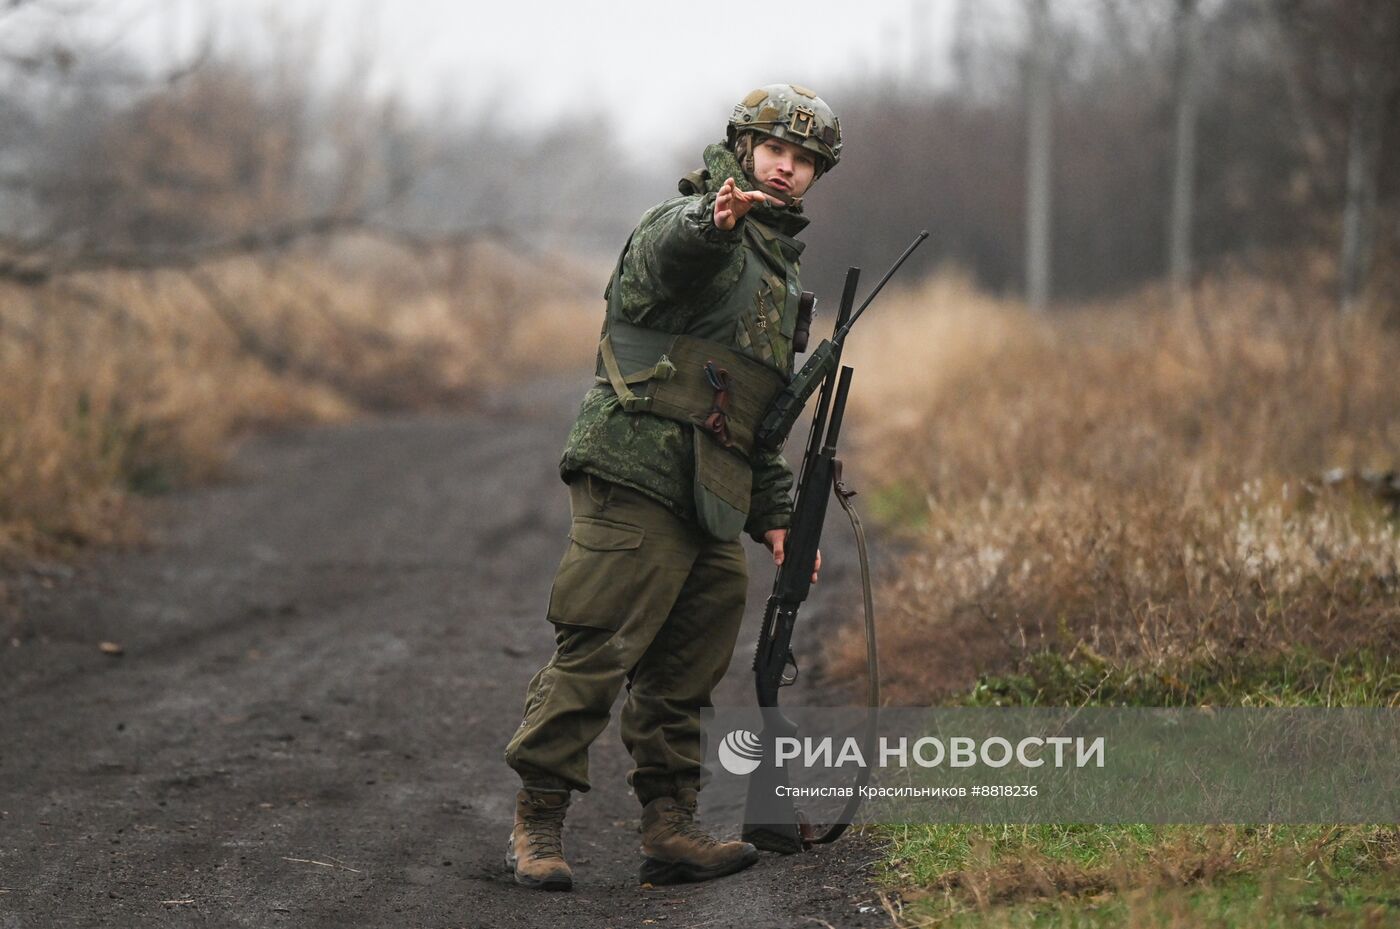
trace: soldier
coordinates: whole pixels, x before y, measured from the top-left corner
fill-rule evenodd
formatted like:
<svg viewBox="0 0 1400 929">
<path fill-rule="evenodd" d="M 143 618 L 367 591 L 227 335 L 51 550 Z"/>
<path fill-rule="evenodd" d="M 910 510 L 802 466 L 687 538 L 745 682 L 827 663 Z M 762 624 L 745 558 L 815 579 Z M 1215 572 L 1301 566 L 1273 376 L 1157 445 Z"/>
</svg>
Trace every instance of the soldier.
<svg viewBox="0 0 1400 929">
<path fill-rule="evenodd" d="M 522 722 L 505 751 L 506 761 L 522 778 L 506 860 L 519 884 L 556 890 L 572 887 L 572 872 L 562 853 L 561 830 L 571 791 L 588 791 L 587 747 L 606 728 L 617 693 L 628 688 L 621 716 L 622 737 L 635 763 L 627 778 L 643 808 L 641 881 L 655 884 L 707 880 L 753 865 L 758 854 L 750 843 L 717 840 L 695 825 L 696 794 L 708 780 L 700 718 L 731 659 L 744 609 L 748 581 L 741 532 L 767 545 L 780 565 L 791 512 L 792 473 L 780 454 L 755 450 L 752 432 L 765 406 L 792 376 L 800 297 L 797 260 L 804 246 L 793 237 L 809 223 L 800 203 L 811 184 L 839 161 L 841 142 L 838 118 L 811 90 L 777 83 L 752 91 L 732 110 L 725 143 L 706 147 L 703 168 L 680 180 L 680 195 L 646 211 L 624 248 L 605 293 L 607 310 L 593 388 L 586 394 L 560 463 L 571 501 L 570 542 L 554 580 L 547 616 L 555 627 L 556 653 L 529 683 Z"/>
</svg>

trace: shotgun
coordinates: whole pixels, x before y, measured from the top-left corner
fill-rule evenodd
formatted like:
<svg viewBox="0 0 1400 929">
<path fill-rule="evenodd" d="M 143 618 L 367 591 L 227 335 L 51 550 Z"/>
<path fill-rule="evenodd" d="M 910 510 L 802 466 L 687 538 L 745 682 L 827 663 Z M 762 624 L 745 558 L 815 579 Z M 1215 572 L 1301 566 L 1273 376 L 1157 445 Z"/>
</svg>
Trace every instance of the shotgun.
<svg viewBox="0 0 1400 929">
<path fill-rule="evenodd" d="M 849 517 L 856 534 L 864 592 L 871 707 L 878 707 L 878 675 L 868 563 L 863 531 L 850 499 L 854 494 L 841 479 L 841 463 L 836 456 L 853 370 L 840 364 L 846 337 L 857 319 L 903 263 L 929 235 L 924 230 L 902 254 L 858 309 L 853 310 L 860 269 L 848 268 L 832 339 L 823 341 L 765 415 L 756 439 L 763 448 L 780 448 L 809 398 L 816 392 L 818 398 L 797 483 L 793 513 L 785 545 L 786 557 L 776 573 L 773 591 L 768 599 L 753 665 L 758 702 L 763 720 L 761 733 L 762 761 L 749 780 L 743 837 L 760 849 L 790 854 L 838 838 L 859 806 L 860 790 L 855 790 L 838 820 L 820 832 L 806 822 L 783 791 L 788 779 L 785 770 L 776 764 L 774 747 L 779 737 L 796 737 L 797 726 L 783 715 L 778 705 L 780 688 L 796 682 L 798 667 L 790 645 L 800 608 L 810 594 L 811 579 L 827 509 L 833 490 Z M 875 713 L 870 713 L 866 729 L 866 757 L 871 757 L 875 733 Z M 870 769 L 862 768 L 857 787 L 864 787 Z"/>
</svg>

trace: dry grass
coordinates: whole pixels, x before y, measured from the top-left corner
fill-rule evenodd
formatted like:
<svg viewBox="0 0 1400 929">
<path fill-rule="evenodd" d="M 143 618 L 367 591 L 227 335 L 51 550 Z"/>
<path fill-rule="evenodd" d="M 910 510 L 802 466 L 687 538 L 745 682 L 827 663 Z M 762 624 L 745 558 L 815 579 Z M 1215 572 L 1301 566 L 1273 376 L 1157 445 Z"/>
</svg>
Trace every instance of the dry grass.
<svg viewBox="0 0 1400 929">
<path fill-rule="evenodd" d="M 1348 925 L 1363 925 L 1373 910 L 1382 920 L 1389 910 L 1389 894 L 1380 894 L 1400 871 L 1400 836 L 1393 827 L 1364 826 L 912 826 L 899 840 L 901 852 L 888 863 L 887 881 L 919 887 L 900 894 L 896 925 L 1031 925 L 1138 926 L 1177 925 L 1264 926 L 1340 911 Z"/>
<path fill-rule="evenodd" d="M 0 419 L 0 561 L 63 553 L 78 545 L 116 543 L 140 534 L 127 506 L 131 493 L 204 480 L 218 473 L 235 438 L 253 429 L 344 419 L 360 412 L 469 406 L 487 390 L 564 365 L 579 366 L 593 350 L 600 314 L 595 274 L 516 254 L 492 243 L 409 252 L 375 239 L 351 238 L 277 257 L 227 259 L 185 271 L 93 273 L 62 278 L 40 287 L 0 286 L 0 408 L 12 413 Z"/>
<path fill-rule="evenodd" d="M 1014 304 L 982 295 L 956 274 L 942 274 L 923 288 L 881 306 L 853 341 L 862 470 L 878 484 L 866 495 L 886 520 L 909 527 L 909 550 L 879 600 L 886 692 L 891 702 L 921 702 L 970 683 L 977 672 L 1002 670 L 1032 651 L 1086 646 L 1106 656 L 1158 662 L 1229 651 L 1260 651 L 1287 644 L 1313 646 L 1324 653 L 1394 633 L 1400 614 L 1400 533 L 1392 510 L 1355 479 L 1324 487 L 1319 478 L 1330 467 L 1353 475 L 1400 466 L 1400 332 L 1367 318 L 1339 319 L 1323 294 L 1280 288 L 1239 273 L 1208 281 L 1196 292 L 1196 311 L 1173 311 L 1151 290 L 1119 303 L 1035 320 Z M 863 675 L 863 645 L 842 641 L 831 664 L 836 675 Z"/>
</svg>

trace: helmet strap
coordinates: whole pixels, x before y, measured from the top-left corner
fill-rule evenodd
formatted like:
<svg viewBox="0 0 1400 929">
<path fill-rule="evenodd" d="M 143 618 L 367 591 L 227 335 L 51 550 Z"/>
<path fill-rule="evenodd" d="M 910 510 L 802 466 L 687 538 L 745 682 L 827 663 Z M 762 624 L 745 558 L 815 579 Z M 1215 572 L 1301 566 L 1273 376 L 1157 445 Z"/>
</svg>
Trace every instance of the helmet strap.
<svg viewBox="0 0 1400 929">
<path fill-rule="evenodd" d="M 740 134 L 736 142 L 735 151 L 742 168 L 752 181 L 754 177 L 754 161 L 753 150 L 754 132 L 745 132 Z"/>
</svg>

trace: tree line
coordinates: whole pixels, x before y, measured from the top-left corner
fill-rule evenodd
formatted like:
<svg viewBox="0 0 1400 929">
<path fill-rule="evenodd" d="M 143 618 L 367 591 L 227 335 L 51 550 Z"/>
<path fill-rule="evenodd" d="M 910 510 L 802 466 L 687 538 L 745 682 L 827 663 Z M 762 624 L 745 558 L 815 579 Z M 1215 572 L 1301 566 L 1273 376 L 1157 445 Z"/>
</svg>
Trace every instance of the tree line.
<svg viewBox="0 0 1400 929">
<path fill-rule="evenodd" d="M 1111 293 L 1164 277 L 1185 293 L 1196 276 L 1234 260 L 1296 273 L 1300 255 L 1325 256 L 1341 306 L 1357 307 L 1367 293 L 1400 291 L 1400 119 L 1400 7 L 1391 0 L 1151 0 L 1105 0 L 1071 6 L 1040 0 L 957 1 L 948 81 L 936 84 L 905 72 L 819 86 L 841 115 L 848 142 L 843 163 L 810 198 L 820 220 L 806 233 L 814 283 L 832 289 L 844 264 L 880 267 L 920 227 L 934 234 L 916 262 L 959 262 L 994 292 L 1026 295 L 1032 306 Z M 8 23 L 31 11 L 33 0 L 11 0 L 0 14 L 0 274 L 24 282 L 91 267 L 180 265 L 217 252 L 271 249 L 352 226 L 412 237 L 500 235 L 605 255 L 617 247 L 644 208 L 673 191 L 674 177 L 698 164 L 699 149 L 719 137 L 723 116 L 687 139 L 668 139 L 675 162 L 637 164 L 601 114 L 587 113 L 538 133 L 514 127 L 502 109 L 417 111 L 366 87 L 362 69 L 313 85 L 314 39 L 272 35 L 258 54 L 212 45 L 161 72 L 112 47 L 65 45 L 62 30 L 5 31 Z M 912 28 L 928 28 L 927 0 L 910 7 Z"/>
<path fill-rule="evenodd" d="M 1393 289 L 1400 248 L 1400 119 L 1400 6 L 1385 0 L 1172 0 L 1130 4 L 1106 0 L 1075 19 L 1045 0 L 964 6 L 954 47 L 955 81 L 935 91 L 889 78 L 844 91 L 839 98 L 851 156 L 832 177 L 824 213 L 859 216 L 860 236 L 819 224 L 809 233 L 816 249 L 854 252 L 854 263 L 879 264 L 915 228 L 927 225 L 935 236 L 922 261 L 952 260 L 967 266 L 989 288 L 1039 299 L 1094 296 L 1170 275 L 1183 287 L 1193 275 L 1231 260 L 1263 262 L 1310 249 L 1334 257 L 1338 302 L 1353 307 L 1371 282 Z"/>
</svg>

